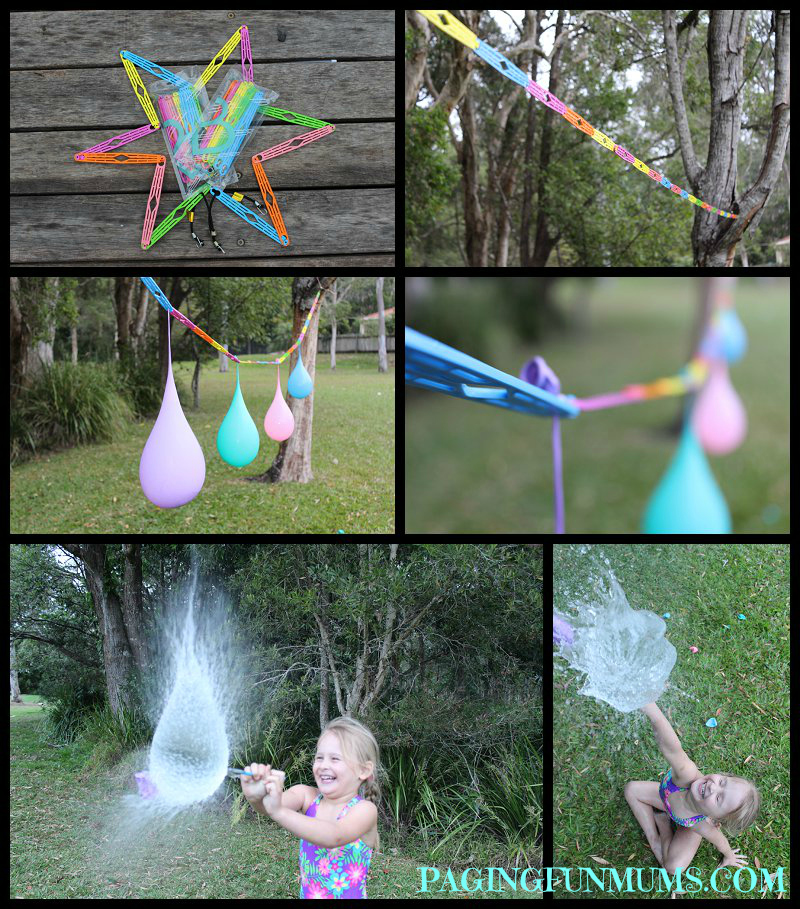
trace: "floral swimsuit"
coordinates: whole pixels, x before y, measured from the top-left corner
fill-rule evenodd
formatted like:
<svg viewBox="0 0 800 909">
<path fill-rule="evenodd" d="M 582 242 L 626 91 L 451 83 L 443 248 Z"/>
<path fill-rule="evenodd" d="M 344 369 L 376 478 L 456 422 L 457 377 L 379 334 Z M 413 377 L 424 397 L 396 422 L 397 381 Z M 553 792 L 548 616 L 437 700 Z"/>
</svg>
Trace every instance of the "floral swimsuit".
<svg viewBox="0 0 800 909">
<path fill-rule="evenodd" d="M 366 881 L 373 850 L 361 839 L 334 849 L 321 847 L 301 839 L 300 847 L 301 899 L 366 899 Z M 354 805 L 362 799 L 356 796 L 342 808 L 337 817 L 337 821 L 346 815 Z M 308 808 L 305 815 L 314 818 L 322 798 L 321 793 Z"/>
</svg>

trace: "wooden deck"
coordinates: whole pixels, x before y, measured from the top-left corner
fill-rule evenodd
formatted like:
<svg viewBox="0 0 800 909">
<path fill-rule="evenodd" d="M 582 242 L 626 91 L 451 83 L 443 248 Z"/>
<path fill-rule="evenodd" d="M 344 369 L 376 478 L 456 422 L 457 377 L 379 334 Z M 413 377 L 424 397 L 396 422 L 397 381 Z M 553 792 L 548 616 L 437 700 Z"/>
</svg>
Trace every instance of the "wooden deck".
<svg viewBox="0 0 800 909">
<path fill-rule="evenodd" d="M 107 11 L 83 12 L 11 12 L 11 265 L 19 268 L 182 266 L 294 268 L 391 267 L 395 265 L 395 102 L 395 17 L 393 11 L 243 11 L 234 15 L 221 11 Z M 192 241 L 186 221 L 179 223 L 150 250 L 141 250 L 140 241 L 153 167 L 75 162 L 75 153 L 148 122 L 121 64 L 118 52 L 126 49 L 176 72 L 194 65 L 203 69 L 241 24 L 249 27 L 255 82 L 280 93 L 273 105 L 336 124 L 335 133 L 264 163 L 292 243 L 283 249 L 218 203 L 213 206 L 214 222 L 225 256 L 212 247 L 204 203 L 196 209 L 197 233 L 206 241 L 202 250 Z M 233 189 L 261 200 L 250 156 L 308 131 L 305 127 L 266 118 L 248 148 L 235 160 L 240 179 Z M 174 172 L 168 159 L 157 224 L 181 201 Z M 165 154 L 166 148 L 160 129 L 119 149 L 130 153 Z M 210 96 L 231 65 L 242 65 L 237 48 L 209 83 Z M 140 73 L 148 89 L 156 77 Z"/>
</svg>

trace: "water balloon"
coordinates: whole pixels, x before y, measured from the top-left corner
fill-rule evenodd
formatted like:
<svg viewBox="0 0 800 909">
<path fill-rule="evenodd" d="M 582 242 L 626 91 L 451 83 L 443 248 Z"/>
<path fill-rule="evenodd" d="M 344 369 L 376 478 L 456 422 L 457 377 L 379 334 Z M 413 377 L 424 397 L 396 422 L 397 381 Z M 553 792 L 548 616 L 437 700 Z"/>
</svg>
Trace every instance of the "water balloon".
<svg viewBox="0 0 800 909">
<path fill-rule="evenodd" d="M 722 338 L 723 355 L 729 363 L 738 361 L 744 354 L 747 348 L 747 336 L 743 325 L 738 315 L 734 309 L 724 310 L 720 315 L 720 331 Z"/>
<path fill-rule="evenodd" d="M 150 749 L 148 770 L 149 780 L 161 800 L 176 807 L 202 801 L 218 789 L 228 771 L 229 746 L 224 716 L 220 707 L 219 691 L 215 689 L 215 674 L 202 644 L 197 641 L 193 610 L 190 604 L 175 657 L 174 672 L 170 690 L 155 731 Z"/>
<path fill-rule="evenodd" d="M 239 368 L 237 364 L 236 387 L 233 399 L 228 411 L 218 430 L 217 439 L 217 448 L 223 460 L 235 467 L 242 467 L 252 462 L 259 452 L 259 436 L 258 429 L 247 409 L 240 386 Z"/>
<path fill-rule="evenodd" d="M 172 369 L 168 319 L 168 372 L 161 409 L 141 455 L 139 475 L 143 492 L 152 503 L 163 508 L 171 508 L 183 505 L 195 498 L 202 488 L 205 477 L 205 463 L 202 450 L 183 413 L 176 389 Z"/>
<path fill-rule="evenodd" d="M 699 394 L 692 413 L 692 426 L 705 451 L 717 455 L 727 454 L 738 447 L 746 436 L 747 422 L 745 409 L 730 381 L 727 364 L 723 360 L 711 361 L 709 378 Z"/>
<path fill-rule="evenodd" d="M 280 382 L 280 375 L 278 366 L 277 375 L 276 392 L 272 403 L 265 416 L 264 427 L 268 436 L 277 441 L 282 441 L 290 437 L 294 429 L 294 417 L 283 397 Z"/>
<path fill-rule="evenodd" d="M 593 588 L 577 606 L 576 614 L 570 613 L 568 626 L 573 636 L 569 646 L 562 646 L 559 652 L 573 668 L 587 675 L 580 693 L 601 700 L 622 712 L 630 712 L 660 697 L 677 658 L 677 650 L 665 637 L 666 626 L 663 620 L 652 612 L 632 609 L 621 586 L 612 572 L 607 570 L 595 580 Z M 556 628 L 554 613 L 554 633 Z"/>
<path fill-rule="evenodd" d="M 302 352 L 299 348 L 297 362 L 290 376 L 287 386 L 288 391 L 294 398 L 301 399 L 306 397 L 312 392 L 313 384 L 311 378 L 304 366 L 302 359 Z"/>
<path fill-rule="evenodd" d="M 573 627 L 565 620 L 554 613 L 553 616 L 553 642 L 558 644 L 562 643 L 568 645 L 572 644 L 573 640 Z"/>
<path fill-rule="evenodd" d="M 726 502 L 714 478 L 703 450 L 688 420 L 684 426 L 676 453 L 661 481 L 651 497 L 644 513 L 643 533 L 731 533 L 731 518 Z"/>
</svg>

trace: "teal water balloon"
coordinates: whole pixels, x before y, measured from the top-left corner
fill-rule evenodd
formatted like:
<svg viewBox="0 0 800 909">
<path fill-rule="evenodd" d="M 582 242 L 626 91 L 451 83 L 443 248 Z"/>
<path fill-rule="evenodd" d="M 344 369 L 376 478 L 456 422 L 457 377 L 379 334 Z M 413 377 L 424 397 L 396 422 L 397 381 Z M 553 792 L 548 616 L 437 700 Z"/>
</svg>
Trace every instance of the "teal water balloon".
<svg viewBox="0 0 800 909">
<path fill-rule="evenodd" d="M 222 459 L 234 467 L 244 467 L 255 459 L 259 450 L 259 434 L 257 426 L 248 411 L 240 388 L 239 369 L 237 364 L 236 388 L 233 399 L 228 411 L 218 430 L 217 439 L 217 448 Z"/>
<path fill-rule="evenodd" d="M 643 533 L 682 534 L 730 533 L 732 529 L 730 513 L 722 493 L 714 477 L 700 443 L 691 426 L 691 421 L 687 420 L 676 452 L 661 481 L 649 500 L 643 519 Z"/>
<path fill-rule="evenodd" d="M 302 360 L 302 352 L 299 348 L 297 362 L 290 376 L 287 387 L 290 394 L 297 399 L 301 399 L 306 397 L 311 393 L 313 386 L 312 380 L 305 367 Z"/>
</svg>

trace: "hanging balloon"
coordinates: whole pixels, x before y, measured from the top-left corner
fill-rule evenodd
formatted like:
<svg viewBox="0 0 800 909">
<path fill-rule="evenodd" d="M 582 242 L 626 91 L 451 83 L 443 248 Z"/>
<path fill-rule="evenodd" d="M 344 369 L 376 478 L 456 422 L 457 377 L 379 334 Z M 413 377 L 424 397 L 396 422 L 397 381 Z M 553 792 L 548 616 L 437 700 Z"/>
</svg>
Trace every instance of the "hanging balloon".
<svg viewBox="0 0 800 909">
<path fill-rule="evenodd" d="M 722 338 L 723 352 L 726 359 L 729 363 L 738 361 L 744 354 L 747 348 L 747 335 L 743 325 L 738 315 L 734 309 L 728 309 L 720 313 L 720 331 Z"/>
<path fill-rule="evenodd" d="M 726 502 L 714 478 L 702 448 L 691 427 L 690 421 L 686 421 L 678 448 L 665 474 L 651 497 L 644 513 L 643 533 L 682 534 L 731 533 L 731 519 Z"/>
<path fill-rule="evenodd" d="M 304 366 L 302 359 L 302 352 L 299 348 L 297 362 L 291 374 L 287 385 L 287 389 L 290 394 L 297 399 L 301 399 L 306 397 L 311 393 L 313 386 L 311 378 Z"/>
<path fill-rule="evenodd" d="M 711 359 L 723 359 L 730 363 L 738 361 L 745 354 L 747 347 L 747 337 L 746 332 L 735 310 L 731 308 L 719 311 L 712 320 L 700 346 L 700 353 L 705 357 Z"/>
<path fill-rule="evenodd" d="M 144 494 L 154 504 L 162 508 L 178 507 L 191 501 L 201 490 L 205 477 L 205 463 L 202 450 L 183 413 L 175 386 L 171 361 L 171 343 L 168 318 L 168 346 L 169 362 L 167 379 L 161 408 L 157 419 L 143 450 L 140 462 L 140 481 Z"/>
<path fill-rule="evenodd" d="M 730 381 L 727 364 L 719 360 L 710 362 L 710 372 L 709 377 L 698 396 L 692 412 L 692 426 L 699 440 L 706 452 L 717 455 L 726 454 L 736 449 L 744 439 L 747 429 L 747 419 L 744 407 Z"/>
<path fill-rule="evenodd" d="M 264 425 L 267 435 L 277 441 L 283 441 L 290 437 L 294 430 L 294 417 L 283 397 L 280 382 L 280 374 L 278 366 L 276 391 L 273 401 L 265 416 Z"/>
<path fill-rule="evenodd" d="M 254 460 L 259 450 L 259 435 L 257 426 L 248 411 L 240 387 L 239 368 L 237 363 L 236 387 L 233 399 L 228 411 L 218 430 L 217 439 L 217 448 L 222 459 L 234 467 L 244 467 Z"/>
</svg>

